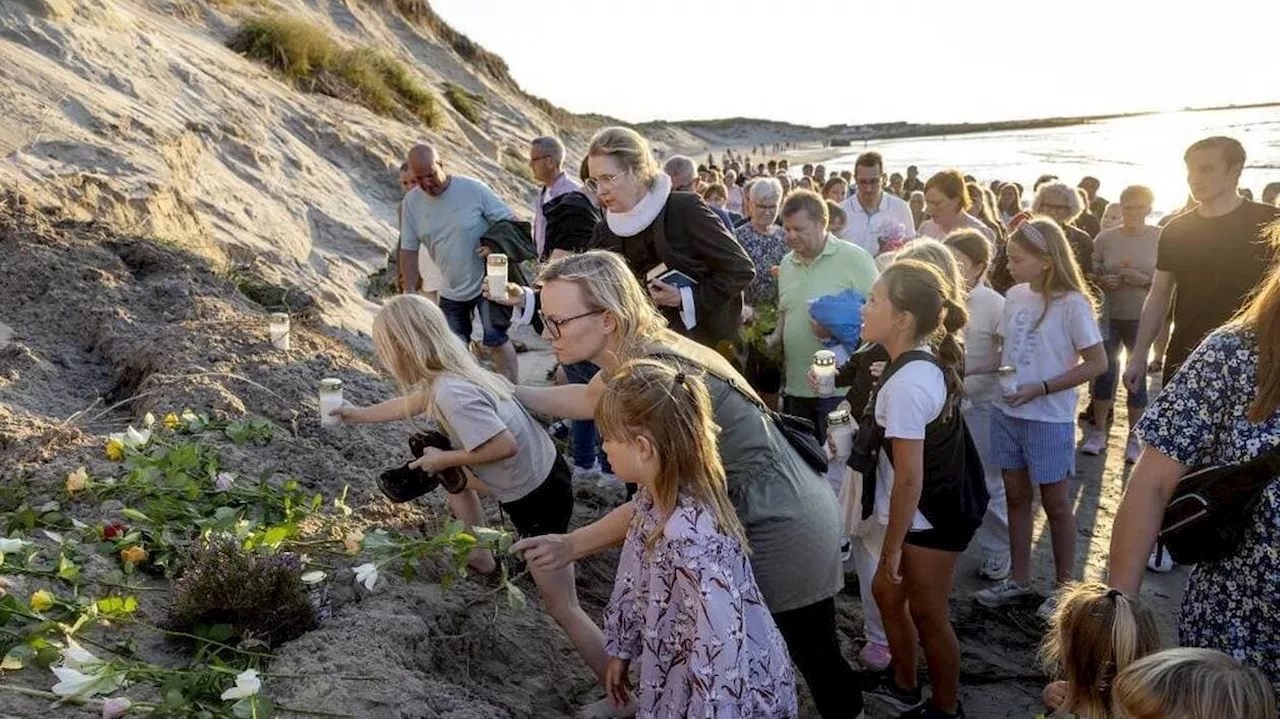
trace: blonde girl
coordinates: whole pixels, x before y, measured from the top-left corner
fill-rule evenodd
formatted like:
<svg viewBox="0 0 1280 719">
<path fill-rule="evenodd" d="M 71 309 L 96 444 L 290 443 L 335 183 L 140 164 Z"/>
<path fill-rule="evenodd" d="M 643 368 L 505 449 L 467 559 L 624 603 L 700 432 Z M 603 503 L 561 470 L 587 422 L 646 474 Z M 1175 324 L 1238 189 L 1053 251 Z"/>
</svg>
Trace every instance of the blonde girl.
<svg viewBox="0 0 1280 719">
<path fill-rule="evenodd" d="M 1236 719 L 1274 719 L 1277 715 L 1276 690 L 1261 672 L 1252 667 L 1245 666 L 1223 653 L 1205 648 L 1173 648 L 1153 654 L 1130 665 L 1116 678 L 1112 692 L 1115 703 L 1115 716 L 1119 719 L 1206 719 L 1218 717 Z"/>
<path fill-rule="evenodd" d="M 757 586 L 748 557 L 747 537 L 728 496 L 708 390 L 700 376 L 657 360 L 641 359 L 623 364 L 606 384 L 595 414 L 609 460 L 621 480 L 639 485 L 605 620 L 606 648 L 609 658 L 605 684 L 614 706 L 624 707 L 630 699 L 629 665 L 640 664 L 636 717 L 797 717 L 795 679 L 785 644 Z"/>
<path fill-rule="evenodd" d="M 1078 387 L 1106 371 L 1107 362 L 1094 312 L 1094 303 L 1061 227 L 1049 218 L 1033 217 L 1020 224 L 1007 242 L 1008 269 L 1017 284 L 1007 292 L 1001 322 L 1002 364 L 1016 369 L 1016 391 L 1003 395 L 991 423 L 992 451 L 1004 477 L 1010 537 L 1011 577 L 975 594 L 975 600 L 987 607 L 1005 606 L 1030 594 L 1033 487 L 1038 487 L 1048 520 L 1058 585 L 1071 580 L 1075 555 L 1076 525 L 1066 479 L 1075 471 L 1075 421 Z M 1052 614 L 1055 598 L 1051 595 L 1037 610 L 1046 619 Z"/>
<path fill-rule="evenodd" d="M 1112 719 L 1117 716 L 1112 710 L 1112 688 L 1118 674 L 1135 661 L 1158 650 L 1160 646 L 1159 632 L 1154 615 L 1148 608 L 1132 601 L 1123 594 L 1100 583 L 1092 582 L 1070 585 L 1064 589 L 1041 649 L 1041 656 L 1047 666 L 1064 677 L 1044 689 L 1044 703 L 1058 716 L 1073 715 L 1082 719 Z"/>
<path fill-rule="evenodd" d="M 405 420 L 424 415 L 437 423 L 456 449 L 445 451 L 429 448 L 411 466 L 431 473 L 454 467 L 467 468 L 470 479 L 466 489 L 447 498 L 454 515 L 471 526 L 484 523 L 477 488 L 496 497 L 522 537 L 566 532 L 574 504 L 569 469 L 544 430 L 514 398 L 513 386 L 504 378 L 481 367 L 462 341 L 450 330 L 441 308 L 421 296 L 401 295 L 387 302 L 374 321 L 373 340 L 378 358 L 398 383 L 403 396 L 366 408 L 347 404 L 333 413 L 352 423 Z M 602 681 L 606 663 L 603 634 L 579 605 L 575 589 L 573 565 L 553 570 L 531 567 L 531 572 L 550 613 Z M 470 564 L 481 573 L 492 572 L 496 564 L 490 552 L 474 552 Z"/>
<path fill-rule="evenodd" d="M 987 496 L 972 441 L 961 417 L 963 352 L 956 336 L 968 317 L 954 286 L 935 266 L 915 259 L 899 259 L 876 280 L 863 311 L 862 340 L 883 346 L 890 358 L 873 396 L 874 422 L 862 422 L 851 465 L 871 478 L 875 512 L 888 520 L 872 589 L 893 654 L 890 671 L 867 690 L 914 719 L 947 719 L 964 716 L 958 697 L 960 658 L 958 643 L 949 618 L 948 603 L 956 560 L 973 538 L 986 508 Z M 922 642 L 933 692 L 925 703 L 918 683 L 916 645 Z"/>
</svg>

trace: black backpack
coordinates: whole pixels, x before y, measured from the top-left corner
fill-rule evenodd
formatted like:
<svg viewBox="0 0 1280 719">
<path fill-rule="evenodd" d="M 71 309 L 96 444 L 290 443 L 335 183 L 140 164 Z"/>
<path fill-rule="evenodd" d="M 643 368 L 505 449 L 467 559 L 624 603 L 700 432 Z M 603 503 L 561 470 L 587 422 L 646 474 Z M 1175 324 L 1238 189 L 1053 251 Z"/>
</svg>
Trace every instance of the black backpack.
<svg viewBox="0 0 1280 719">
<path fill-rule="evenodd" d="M 1276 446 L 1241 464 L 1206 467 L 1187 474 L 1180 480 L 1164 513 L 1159 538 L 1175 561 L 1182 564 L 1191 564 L 1228 558 L 1237 552 L 1266 488 L 1280 473 L 1280 446 Z"/>
</svg>

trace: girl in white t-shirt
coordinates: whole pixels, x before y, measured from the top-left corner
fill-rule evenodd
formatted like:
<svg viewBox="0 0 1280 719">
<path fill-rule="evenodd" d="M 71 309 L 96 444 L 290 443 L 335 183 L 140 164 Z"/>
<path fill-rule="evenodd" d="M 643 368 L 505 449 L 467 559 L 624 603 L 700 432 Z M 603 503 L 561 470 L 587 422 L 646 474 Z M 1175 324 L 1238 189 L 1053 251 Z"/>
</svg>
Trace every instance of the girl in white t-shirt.
<svg viewBox="0 0 1280 719">
<path fill-rule="evenodd" d="M 1004 476 L 1010 533 L 1011 577 L 975 594 L 976 601 L 991 608 L 1015 602 L 1032 593 L 1030 579 L 1033 487 L 1038 486 L 1049 525 L 1058 585 L 1071 581 L 1075 555 L 1076 526 L 1066 480 L 1075 470 L 1075 418 L 1078 398 L 1076 388 L 1106 371 L 1107 362 L 1094 312 L 1094 302 L 1061 228 L 1053 220 L 1037 216 L 1020 223 L 1007 242 L 1008 269 L 1017 284 L 1007 292 L 1001 323 L 1002 364 L 1015 368 L 1017 391 L 1004 397 L 993 416 L 991 427 L 993 451 Z M 1045 618 L 1053 612 L 1054 597 L 1047 598 L 1038 611 Z"/>
<path fill-rule="evenodd" d="M 999 398 L 998 370 L 1001 358 L 999 328 L 1003 313 L 1005 298 L 987 285 L 985 279 L 991 256 L 991 245 L 982 234 L 971 230 L 961 230 L 949 234 L 943 241 L 953 254 L 965 279 L 967 290 L 966 307 L 970 316 L 964 332 L 965 364 L 965 403 L 963 412 L 984 467 L 984 475 L 989 496 L 988 510 L 977 536 L 984 560 L 978 571 L 979 577 L 995 581 L 1006 579 L 1010 571 L 1010 553 L 1007 508 L 1002 474 L 991 448 L 991 417 Z"/>
<path fill-rule="evenodd" d="M 859 442 L 868 456 L 876 456 L 875 513 L 888 519 L 884 542 L 873 584 L 873 594 L 882 615 L 892 654 L 891 671 L 866 690 L 912 717 L 963 717 L 958 697 L 960 654 L 947 609 L 956 559 L 971 541 L 985 511 L 986 494 L 979 468 L 967 466 L 972 444 L 960 416 L 963 352 L 956 336 L 968 318 L 957 289 L 935 266 L 916 259 L 899 259 L 876 280 L 863 311 L 862 339 L 884 346 L 890 358 L 874 397 L 874 428 L 860 428 Z M 929 702 L 924 702 L 918 685 L 916 647 L 922 641 L 933 689 Z M 892 483 L 886 498 L 880 469 L 892 468 Z"/>
<path fill-rule="evenodd" d="M 469 478 L 466 487 L 446 496 L 452 513 L 468 525 L 483 525 L 484 515 L 476 489 L 494 495 L 522 537 L 566 533 L 574 504 L 570 470 L 545 431 L 515 399 L 513 386 L 505 378 L 482 367 L 459 337 L 450 330 L 442 309 L 420 295 L 400 295 L 386 303 L 375 319 L 372 332 L 375 352 L 402 390 L 402 396 L 366 408 L 346 404 L 332 413 L 351 423 L 397 421 L 425 415 L 441 426 L 456 450 L 429 448 L 410 467 L 432 473 L 455 467 L 466 468 Z M 581 607 L 576 592 L 573 564 L 557 570 L 529 569 L 550 614 L 566 632 L 581 655 L 603 683 L 607 662 L 602 631 Z M 495 570 L 493 554 L 486 550 L 469 556 L 472 567 L 483 573 Z"/>
</svg>

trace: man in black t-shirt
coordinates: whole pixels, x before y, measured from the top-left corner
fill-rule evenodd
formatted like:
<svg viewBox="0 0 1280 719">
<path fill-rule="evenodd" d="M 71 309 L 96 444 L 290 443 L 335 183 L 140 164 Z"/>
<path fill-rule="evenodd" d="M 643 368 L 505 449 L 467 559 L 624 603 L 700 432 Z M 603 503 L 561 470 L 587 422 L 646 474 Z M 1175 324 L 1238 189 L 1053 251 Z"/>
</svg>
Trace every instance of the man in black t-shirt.
<svg viewBox="0 0 1280 719">
<path fill-rule="evenodd" d="M 1160 234 L 1156 272 L 1143 309 L 1136 345 L 1125 373 L 1125 384 L 1134 392 L 1146 367 L 1146 358 L 1153 340 L 1167 321 L 1169 307 L 1173 308 L 1173 333 L 1166 351 L 1163 380 L 1167 382 L 1207 334 L 1230 319 L 1267 273 L 1275 257 L 1272 246 L 1265 240 L 1263 229 L 1280 215 L 1280 209 L 1243 199 L 1237 190 L 1246 155 L 1239 141 L 1225 137 L 1211 137 L 1192 144 L 1184 155 L 1192 197 L 1200 204 L 1195 209 L 1179 215 L 1167 224 Z"/>
</svg>

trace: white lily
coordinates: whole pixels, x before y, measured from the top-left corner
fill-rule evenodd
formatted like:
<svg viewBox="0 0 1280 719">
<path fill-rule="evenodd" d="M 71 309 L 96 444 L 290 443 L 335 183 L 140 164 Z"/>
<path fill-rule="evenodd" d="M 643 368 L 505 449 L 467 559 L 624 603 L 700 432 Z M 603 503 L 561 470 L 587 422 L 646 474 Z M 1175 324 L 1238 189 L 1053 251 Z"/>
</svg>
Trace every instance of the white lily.
<svg viewBox="0 0 1280 719">
<path fill-rule="evenodd" d="M 222 700 L 242 699 L 257 694 L 261 687 L 261 681 L 258 677 L 258 672 L 253 669 L 248 669 L 236 676 L 235 686 L 224 691 L 221 696 Z"/>
<path fill-rule="evenodd" d="M 104 700 L 102 707 L 102 719 L 118 719 L 126 714 L 132 705 L 131 700 L 127 697 L 114 697 Z"/>
<path fill-rule="evenodd" d="M 305 584 L 312 585 L 317 584 L 323 580 L 326 576 L 325 572 L 318 570 L 314 570 L 301 575 L 300 579 Z"/>
<path fill-rule="evenodd" d="M 151 437 L 151 433 L 149 429 L 137 430 L 131 425 L 122 433 L 114 433 L 109 435 L 109 440 L 113 440 L 125 447 L 134 448 L 144 447 L 149 441 Z"/>
<path fill-rule="evenodd" d="M 377 582 L 379 574 L 376 566 L 372 563 L 367 563 L 353 568 L 356 581 L 363 584 L 367 590 L 372 590 Z"/>
<path fill-rule="evenodd" d="M 0 538 L 0 555 L 16 552 L 22 549 L 28 542 L 20 538 Z"/>
<path fill-rule="evenodd" d="M 69 667 L 54 667 L 52 670 L 60 681 L 50 689 L 55 694 L 62 697 L 83 699 L 91 697 L 97 694 L 105 694 L 117 690 L 122 682 L 120 674 L 115 672 L 99 673 L 85 673 Z"/>
</svg>

